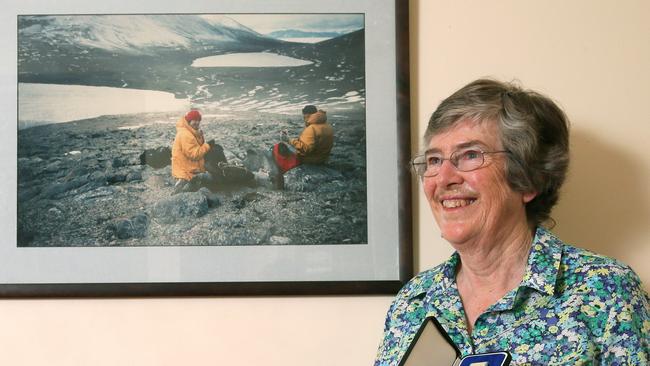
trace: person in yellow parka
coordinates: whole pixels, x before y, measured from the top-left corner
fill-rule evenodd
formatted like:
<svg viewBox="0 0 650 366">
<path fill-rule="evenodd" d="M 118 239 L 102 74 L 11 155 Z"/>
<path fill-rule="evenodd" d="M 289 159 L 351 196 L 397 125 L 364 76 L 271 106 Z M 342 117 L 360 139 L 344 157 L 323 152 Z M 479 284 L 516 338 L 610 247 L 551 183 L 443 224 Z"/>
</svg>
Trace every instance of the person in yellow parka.
<svg viewBox="0 0 650 366">
<path fill-rule="evenodd" d="M 329 157 L 333 145 L 334 137 L 334 132 L 332 126 L 327 121 L 326 111 L 319 110 L 313 105 L 307 105 L 302 109 L 303 119 L 306 126 L 298 138 L 289 139 L 287 135 L 286 131 L 282 131 L 282 140 L 295 147 L 299 163 L 314 164 L 321 164 L 326 162 Z"/>
<path fill-rule="evenodd" d="M 175 187 L 175 192 L 181 191 L 194 176 L 199 173 L 205 172 L 205 156 L 210 149 L 210 145 L 206 143 L 200 125 L 202 117 L 198 110 L 191 110 L 185 116 L 180 118 L 176 125 L 176 136 L 173 144 L 171 161 L 172 169 L 172 176 L 177 179 Z"/>
</svg>

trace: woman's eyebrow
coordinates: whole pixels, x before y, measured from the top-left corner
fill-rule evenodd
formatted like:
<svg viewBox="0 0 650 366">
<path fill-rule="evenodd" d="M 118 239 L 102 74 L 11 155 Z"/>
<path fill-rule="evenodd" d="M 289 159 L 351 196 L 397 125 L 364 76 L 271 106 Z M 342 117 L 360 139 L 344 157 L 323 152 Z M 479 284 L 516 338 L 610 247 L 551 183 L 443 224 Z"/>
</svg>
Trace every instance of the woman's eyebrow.
<svg viewBox="0 0 650 366">
<path fill-rule="evenodd" d="M 483 141 L 479 140 L 472 140 L 464 142 L 458 144 L 454 146 L 454 150 L 452 151 L 457 151 L 457 150 L 466 148 L 473 147 L 487 148 L 487 146 Z M 423 155 L 425 155 L 433 153 L 440 153 L 441 149 L 433 147 L 428 149 L 423 152 Z"/>
</svg>

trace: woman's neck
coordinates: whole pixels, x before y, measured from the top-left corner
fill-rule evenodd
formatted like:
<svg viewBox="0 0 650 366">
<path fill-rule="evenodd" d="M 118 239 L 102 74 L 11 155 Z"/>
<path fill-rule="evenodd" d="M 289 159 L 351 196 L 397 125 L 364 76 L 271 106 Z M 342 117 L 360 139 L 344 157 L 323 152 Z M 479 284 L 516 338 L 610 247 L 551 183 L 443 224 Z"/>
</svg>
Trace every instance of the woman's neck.
<svg viewBox="0 0 650 366">
<path fill-rule="evenodd" d="M 460 258 L 456 276 L 456 281 L 466 317 L 468 331 L 471 335 L 475 322 L 481 314 L 510 291 L 518 286 L 522 280 L 524 275 L 533 235 L 532 230 L 513 231 L 502 237 L 492 236 L 492 243 L 483 243 L 479 245 L 468 246 L 458 250 Z"/>
<path fill-rule="evenodd" d="M 499 289 L 506 292 L 512 289 L 522 280 L 533 236 L 533 231 L 527 228 L 513 231 L 501 237 L 497 236 L 490 238 L 490 242 L 479 243 L 459 249 L 459 253 L 461 260 L 457 273 L 457 280 L 468 281 L 472 287 L 482 286 L 486 288 Z"/>
</svg>

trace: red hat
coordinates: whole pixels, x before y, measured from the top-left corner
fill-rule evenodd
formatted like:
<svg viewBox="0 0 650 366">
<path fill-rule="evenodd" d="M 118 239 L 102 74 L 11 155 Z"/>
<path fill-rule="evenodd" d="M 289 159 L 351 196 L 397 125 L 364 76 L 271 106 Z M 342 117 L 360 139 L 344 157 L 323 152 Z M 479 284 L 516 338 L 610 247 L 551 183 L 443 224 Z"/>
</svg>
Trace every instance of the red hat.
<svg viewBox="0 0 650 366">
<path fill-rule="evenodd" d="M 202 118 L 200 112 L 197 110 L 191 110 L 184 117 L 187 122 L 189 122 L 193 120 L 201 121 Z"/>
</svg>

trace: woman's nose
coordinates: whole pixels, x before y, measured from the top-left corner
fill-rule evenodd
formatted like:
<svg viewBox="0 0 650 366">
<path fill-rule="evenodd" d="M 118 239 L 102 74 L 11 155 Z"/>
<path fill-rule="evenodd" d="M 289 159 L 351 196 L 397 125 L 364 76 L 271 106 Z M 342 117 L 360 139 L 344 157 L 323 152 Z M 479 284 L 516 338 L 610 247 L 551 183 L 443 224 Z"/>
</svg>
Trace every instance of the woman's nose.
<svg viewBox="0 0 650 366">
<path fill-rule="evenodd" d="M 448 186 L 453 184 L 457 184 L 462 182 L 462 177 L 460 173 L 454 164 L 449 160 L 444 160 L 441 165 L 438 173 L 435 178 L 438 180 L 438 184 L 442 186 Z"/>
</svg>

